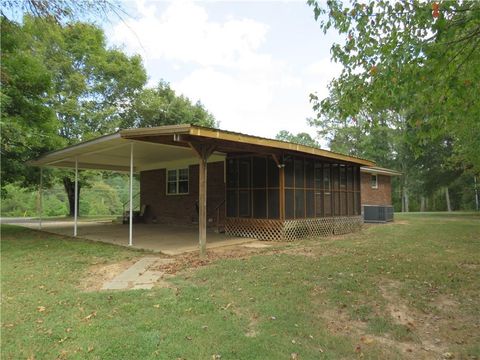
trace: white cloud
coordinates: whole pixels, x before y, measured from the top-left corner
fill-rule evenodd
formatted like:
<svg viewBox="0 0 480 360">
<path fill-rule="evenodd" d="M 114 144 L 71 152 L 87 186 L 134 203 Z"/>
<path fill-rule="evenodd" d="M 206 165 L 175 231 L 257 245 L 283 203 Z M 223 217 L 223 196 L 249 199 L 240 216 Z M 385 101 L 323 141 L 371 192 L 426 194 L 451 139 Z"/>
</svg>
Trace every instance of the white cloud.
<svg viewBox="0 0 480 360">
<path fill-rule="evenodd" d="M 161 13 L 157 3 L 146 3 L 140 0 L 135 3 L 140 17 L 115 25 L 110 34 L 110 41 L 118 45 L 123 44 L 128 53 L 139 53 L 144 57 L 147 71 L 151 74 L 160 61 L 165 61 L 171 64 L 172 72 L 176 71 L 185 75 L 172 81 L 168 73 L 162 73 L 162 77 L 171 82 L 174 89 L 195 101 L 201 100 L 220 122 L 222 128 L 261 136 L 274 137 L 282 128 L 292 132 L 308 132 L 314 135 L 314 130 L 307 127 L 305 118 L 313 115 L 308 99 L 309 93 L 319 89 L 333 70 L 332 64 L 325 60 L 312 64 L 306 69 L 295 69 L 292 65 L 264 50 L 264 45 L 268 42 L 269 26 L 256 20 L 229 16 L 221 21 L 212 21 L 206 9 L 201 4 L 188 1 L 176 1 L 168 4 Z M 151 78 L 148 85 L 153 86 L 160 78 Z"/>
<path fill-rule="evenodd" d="M 190 62 L 205 66 L 217 66 L 246 68 L 264 65 L 269 60 L 255 51 L 264 43 L 268 25 L 249 19 L 230 19 L 222 23 L 209 21 L 207 11 L 198 4 L 187 1 L 176 1 L 170 4 L 159 17 L 155 4 L 147 6 L 144 1 L 136 1 L 137 8 L 140 15 L 139 19 L 131 19 L 117 25 L 111 35 L 111 40 L 116 43 L 124 43 L 128 52 L 142 54 L 147 58 L 161 58 L 184 62 Z"/>
</svg>

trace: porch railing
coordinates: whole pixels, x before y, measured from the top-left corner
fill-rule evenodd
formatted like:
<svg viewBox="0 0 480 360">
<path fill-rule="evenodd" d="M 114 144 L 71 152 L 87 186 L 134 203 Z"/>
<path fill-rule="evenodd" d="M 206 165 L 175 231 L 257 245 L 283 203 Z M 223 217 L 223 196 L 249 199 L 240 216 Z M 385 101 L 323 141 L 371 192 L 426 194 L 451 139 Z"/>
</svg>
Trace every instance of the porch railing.
<svg viewBox="0 0 480 360">
<path fill-rule="evenodd" d="M 125 218 L 126 214 L 126 207 L 129 206 L 130 202 L 130 199 L 128 200 L 122 204 L 122 217 Z M 140 192 L 139 192 L 132 196 L 132 201 L 134 201 L 140 194 Z"/>
</svg>

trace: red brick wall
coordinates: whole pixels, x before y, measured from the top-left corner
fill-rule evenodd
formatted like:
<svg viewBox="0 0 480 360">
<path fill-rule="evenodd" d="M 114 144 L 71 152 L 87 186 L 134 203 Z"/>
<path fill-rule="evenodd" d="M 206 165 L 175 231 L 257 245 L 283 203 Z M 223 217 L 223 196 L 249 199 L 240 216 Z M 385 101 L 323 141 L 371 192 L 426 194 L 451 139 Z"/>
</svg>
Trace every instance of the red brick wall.
<svg viewBox="0 0 480 360">
<path fill-rule="evenodd" d="M 362 205 L 392 205 L 391 192 L 391 177 L 383 175 L 378 175 L 378 189 L 373 189 L 370 182 L 371 178 L 371 174 L 361 172 L 361 201 Z"/>
<path fill-rule="evenodd" d="M 166 195 L 166 169 L 144 171 L 140 173 L 140 201 L 142 205 L 144 204 L 148 205 L 148 209 L 146 213 L 147 222 L 152 222 L 155 218 L 158 223 L 167 222 L 190 224 L 194 221 L 198 221 L 198 216 L 195 204 L 198 199 L 198 165 L 189 165 L 189 194 L 183 195 Z M 214 222 L 209 225 L 215 225 L 217 215 L 215 209 L 225 198 L 224 166 L 224 162 L 215 162 L 213 163 L 208 163 L 207 176 L 207 219 L 212 218 Z M 225 206 L 220 207 L 221 222 L 223 223 L 225 211 Z"/>
</svg>

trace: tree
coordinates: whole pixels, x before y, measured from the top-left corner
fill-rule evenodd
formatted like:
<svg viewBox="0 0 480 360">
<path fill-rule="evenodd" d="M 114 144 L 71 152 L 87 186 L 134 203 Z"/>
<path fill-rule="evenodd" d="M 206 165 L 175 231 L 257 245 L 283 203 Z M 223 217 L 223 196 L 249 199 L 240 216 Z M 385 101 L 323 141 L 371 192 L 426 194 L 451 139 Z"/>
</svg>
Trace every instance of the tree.
<svg viewBox="0 0 480 360">
<path fill-rule="evenodd" d="M 480 101 L 480 3 L 473 1 L 454 1 L 424 2 L 413 0 L 398 2 L 372 0 L 347 2 L 339 0 L 330 0 L 325 3 L 309 0 L 316 18 L 325 32 L 333 28 L 346 37 L 343 43 L 336 43 L 331 47 L 332 60 L 341 63 L 344 67 L 341 75 L 330 84 L 330 95 L 323 100 L 314 95 L 310 96 L 319 118 L 328 117 L 344 121 L 356 119 L 361 115 L 366 119 L 368 126 L 377 126 L 378 114 L 389 112 L 404 118 L 410 128 L 414 130 L 418 145 L 448 134 L 453 142 L 453 157 L 459 162 L 465 163 L 480 173 Z"/>
<path fill-rule="evenodd" d="M 1 16 L 6 18 L 10 15 L 14 16 L 15 11 L 19 11 L 24 14 L 29 14 L 38 18 L 49 18 L 59 23 L 65 21 L 78 20 L 89 15 L 93 17 L 101 17 L 105 18 L 112 12 L 120 17 L 123 11 L 116 1 L 100 0 L 90 1 L 80 0 L 1 0 Z"/>
<path fill-rule="evenodd" d="M 25 34 L 21 26 L 4 18 L 0 22 L 2 36 L 1 47 L 1 76 L 0 103 L 2 116 L 0 122 L 2 132 L 1 141 L 2 169 L 2 195 L 5 195 L 6 189 L 4 185 L 14 182 L 19 182 L 27 186 L 38 181 L 38 170 L 26 166 L 27 161 L 61 145 L 62 141 L 57 134 L 59 123 L 52 108 L 47 103 L 51 95 L 53 77 L 40 56 L 39 58 L 31 48 L 33 40 L 29 34 Z"/>
<path fill-rule="evenodd" d="M 182 95 L 179 97 L 166 81 L 161 80 L 156 88 L 146 88 L 142 90 L 134 100 L 128 114 L 124 119 L 121 126 L 124 128 L 139 127 L 149 127 L 165 125 L 184 124 L 195 124 L 208 127 L 215 127 L 217 124 L 212 114 L 208 112 L 200 102 L 194 104 L 186 97 Z"/>
<path fill-rule="evenodd" d="M 51 125 L 44 139 L 36 136 L 33 130 L 42 123 L 42 119 L 30 113 L 20 118 L 12 119 L 13 128 L 24 126 L 25 146 L 29 148 L 36 141 L 48 145 L 49 141 L 59 140 L 65 145 L 71 145 L 91 138 L 118 130 L 131 105 L 146 82 L 146 74 L 139 56 L 129 57 L 117 49 L 107 48 L 105 36 L 102 30 L 95 25 L 83 23 L 60 24 L 53 21 L 26 16 L 22 25 L 11 25 L 18 32 L 14 39 L 12 30 L 12 53 L 18 56 L 23 45 L 26 58 L 35 59 L 37 67 L 33 75 L 38 76 L 43 88 L 36 89 L 39 94 L 36 100 L 40 109 L 50 116 L 50 122 L 43 122 Z M 62 181 L 68 196 L 71 216 L 74 208 L 74 183 L 70 172 L 63 172 Z M 30 79 L 21 79 L 10 92 L 20 97 L 29 93 L 22 86 L 31 83 Z M 21 61 L 12 60 L 12 70 L 6 68 L 13 79 L 18 78 L 18 66 L 23 66 Z M 18 103 L 11 103 L 12 95 L 4 100 L 12 104 L 8 112 L 23 111 L 23 107 Z M 27 158 L 53 148 L 53 143 L 49 149 L 45 146 L 34 154 L 30 152 L 24 153 Z M 19 168 L 10 170 L 12 179 L 18 179 Z M 28 74 L 32 71 L 24 65 L 20 74 Z M 79 188 L 87 185 L 85 173 Z M 16 154 L 12 152 L 7 154 L 7 161 Z M 29 127 L 29 123 L 35 122 L 34 127 Z M 18 139 L 18 135 L 12 135 L 12 139 Z M 11 36 L 6 32 L 2 31 L 2 35 Z"/>
<path fill-rule="evenodd" d="M 308 146 L 320 148 L 320 144 L 315 140 L 307 133 L 302 132 L 295 135 L 285 130 L 281 130 L 276 136 L 275 138 L 278 140 L 286 141 L 288 142 L 295 143 Z"/>
</svg>

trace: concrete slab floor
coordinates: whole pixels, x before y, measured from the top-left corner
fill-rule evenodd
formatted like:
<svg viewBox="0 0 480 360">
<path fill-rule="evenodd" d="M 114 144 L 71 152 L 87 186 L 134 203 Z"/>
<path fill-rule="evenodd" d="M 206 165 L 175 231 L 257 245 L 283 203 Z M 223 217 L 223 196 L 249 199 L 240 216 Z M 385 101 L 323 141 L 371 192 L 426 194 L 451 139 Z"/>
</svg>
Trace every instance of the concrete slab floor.
<svg viewBox="0 0 480 360">
<path fill-rule="evenodd" d="M 187 252 L 198 251 L 198 226 L 192 225 L 150 224 L 133 224 L 133 248 L 148 250 L 174 256 L 180 254 Z M 78 237 L 96 241 L 104 242 L 124 246 L 128 246 L 128 239 L 129 225 L 106 222 L 78 222 Z M 245 244 L 258 241 L 251 238 L 246 238 L 236 237 L 214 232 L 212 229 L 207 229 L 207 249 L 225 246 Z M 42 224 L 42 231 L 68 236 L 73 236 L 73 221 L 47 221 Z M 19 225 L 34 229 L 38 229 L 38 222 L 26 222 Z"/>
</svg>

